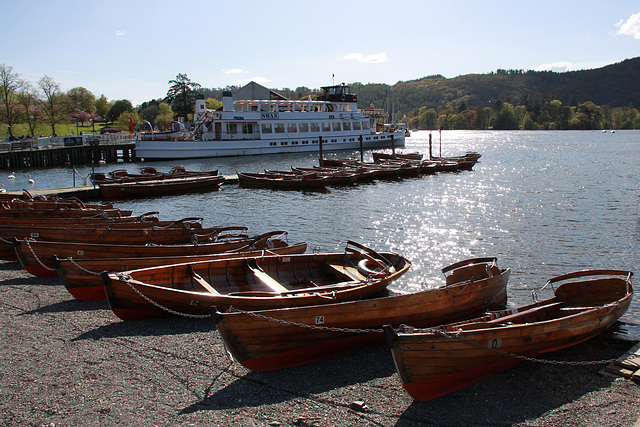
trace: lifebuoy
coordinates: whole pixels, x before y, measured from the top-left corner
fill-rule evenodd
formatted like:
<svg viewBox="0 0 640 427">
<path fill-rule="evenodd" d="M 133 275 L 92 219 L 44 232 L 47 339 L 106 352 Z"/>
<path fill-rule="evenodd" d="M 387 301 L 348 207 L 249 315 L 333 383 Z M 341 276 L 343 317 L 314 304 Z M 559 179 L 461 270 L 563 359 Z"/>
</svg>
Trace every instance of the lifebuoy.
<svg viewBox="0 0 640 427">
<path fill-rule="evenodd" d="M 383 263 L 378 264 L 366 258 L 360 261 L 357 266 L 358 271 L 363 275 L 367 277 L 379 278 L 380 279 L 387 277 L 388 273 L 380 268 L 380 264 Z"/>
<path fill-rule="evenodd" d="M 343 100 L 341 101 L 345 101 L 345 95 L 342 95 L 341 99 Z"/>
</svg>

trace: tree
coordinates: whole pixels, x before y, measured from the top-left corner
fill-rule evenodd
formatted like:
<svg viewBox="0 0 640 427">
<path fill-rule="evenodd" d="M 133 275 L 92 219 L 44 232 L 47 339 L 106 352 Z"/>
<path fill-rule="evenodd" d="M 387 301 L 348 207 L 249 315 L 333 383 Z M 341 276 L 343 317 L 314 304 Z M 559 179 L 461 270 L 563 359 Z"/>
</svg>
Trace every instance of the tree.
<svg viewBox="0 0 640 427">
<path fill-rule="evenodd" d="M 112 106 L 112 103 L 108 101 L 108 100 L 103 93 L 95 102 L 95 106 L 96 108 L 95 112 L 101 117 L 106 120 L 107 119 L 107 115 Z"/>
<path fill-rule="evenodd" d="M 21 108 L 17 98 L 19 93 L 24 87 L 26 83 L 21 79 L 20 74 L 13 71 L 13 67 L 0 64 L 0 101 L 2 104 L 0 114 L 0 121 L 8 126 L 9 135 L 13 136 L 12 126 L 20 121 L 21 115 Z"/>
<path fill-rule="evenodd" d="M 29 135 L 35 135 L 35 130 L 38 123 L 44 116 L 44 115 L 39 105 L 38 97 L 36 91 L 30 83 L 26 83 L 20 93 L 18 98 L 23 110 L 24 118 L 29 128 Z"/>
<path fill-rule="evenodd" d="M 119 100 L 115 101 L 109 110 L 106 115 L 107 120 L 113 122 L 119 118 L 123 112 L 133 112 L 134 108 L 129 100 Z"/>
<path fill-rule="evenodd" d="M 125 133 L 129 133 L 129 124 L 130 118 L 133 118 L 134 124 L 134 129 L 138 129 L 142 122 L 137 112 L 132 110 L 128 111 L 124 111 L 114 120 L 116 129 L 117 129 Z"/>
<path fill-rule="evenodd" d="M 71 108 L 76 109 L 90 113 L 96 111 L 96 106 L 95 104 L 96 100 L 94 95 L 88 90 L 82 87 L 71 88 L 67 93 L 67 95 L 71 102 Z"/>
<path fill-rule="evenodd" d="M 40 101 L 41 108 L 45 114 L 45 118 L 51 127 L 52 135 L 56 135 L 55 126 L 57 124 L 66 116 L 65 111 L 66 107 L 64 94 L 60 90 L 60 86 L 49 76 L 46 75 L 38 81 L 38 85 L 43 95 L 42 99 Z"/>
<path fill-rule="evenodd" d="M 169 129 L 174 114 L 169 104 L 162 102 L 158 107 L 158 113 L 156 119 L 156 124 L 162 129 Z"/>
<path fill-rule="evenodd" d="M 171 85 L 167 93 L 165 100 L 172 108 L 173 110 L 178 116 L 186 118 L 189 114 L 193 114 L 194 110 L 195 98 L 197 94 L 197 90 L 201 88 L 200 84 L 192 82 L 187 76 L 187 74 L 178 74 L 175 80 L 171 80 L 167 83 Z"/>
<path fill-rule="evenodd" d="M 212 110 L 217 110 L 221 108 L 222 108 L 222 101 L 212 98 L 207 98 L 205 102 L 206 104 L 206 108 Z"/>
</svg>

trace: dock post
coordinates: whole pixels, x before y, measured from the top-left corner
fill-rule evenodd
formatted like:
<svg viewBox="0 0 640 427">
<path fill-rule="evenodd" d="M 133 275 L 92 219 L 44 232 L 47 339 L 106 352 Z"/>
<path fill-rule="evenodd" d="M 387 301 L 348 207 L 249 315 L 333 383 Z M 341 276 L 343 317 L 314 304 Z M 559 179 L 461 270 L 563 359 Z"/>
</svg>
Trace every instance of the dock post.
<svg viewBox="0 0 640 427">
<path fill-rule="evenodd" d="M 395 143 L 394 136 L 392 133 L 391 137 L 391 141 L 392 155 L 394 159 L 396 157 L 395 152 Z"/>
<path fill-rule="evenodd" d="M 323 164 L 323 140 L 322 136 L 319 136 L 319 164 L 322 168 Z"/>
<path fill-rule="evenodd" d="M 362 163 L 364 158 L 363 147 L 363 136 L 361 133 L 359 136 L 360 155 L 360 160 Z"/>
<path fill-rule="evenodd" d="M 429 159 L 431 160 L 433 159 L 432 152 L 432 135 L 430 131 L 429 136 Z"/>
</svg>

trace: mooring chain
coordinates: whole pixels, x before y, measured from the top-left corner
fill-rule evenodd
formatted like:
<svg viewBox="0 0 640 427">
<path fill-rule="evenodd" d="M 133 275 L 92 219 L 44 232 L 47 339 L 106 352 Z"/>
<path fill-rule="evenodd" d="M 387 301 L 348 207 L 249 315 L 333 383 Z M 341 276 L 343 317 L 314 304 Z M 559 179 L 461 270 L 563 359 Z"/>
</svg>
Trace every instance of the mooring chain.
<svg viewBox="0 0 640 427">
<path fill-rule="evenodd" d="M 534 358 L 501 351 L 469 340 L 457 334 L 451 334 L 439 329 L 431 328 L 424 331 L 430 332 L 452 339 L 456 339 L 482 349 L 491 351 L 504 356 L 521 359 L 527 361 L 558 365 L 571 365 L 576 366 L 605 364 L 613 362 L 618 359 L 612 359 L 593 361 L 559 361 Z M 382 333 L 384 329 L 371 329 L 330 327 L 318 325 L 313 325 L 280 319 L 275 318 L 254 312 L 232 308 L 227 312 L 232 313 L 234 312 L 246 314 L 260 319 L 291 326 L 335 332 L 354 333 Z"/>
<path fill-rule="evenodd" d="M 486 346 L 465 338 L 459 334 L 452 334 L 440 329 L 428 329 L 427 332 L 431 332 L 448 338 L 458 340 L 481 349 L 490 351 L 500 355 L 532 362 L 556 365 L 569 365 L 574 366 L 595 365 L 612 363 L 618 359 L 611 359 L 592 361 L 565 361 L 541 359 L 505 352 Z"/>
<path fill-rule="evenodd" d="M 153 305 L 171 314 L 189 318 L 207 318 L 211 317 L 210 314 L 203 315 L 199 315 L 187 313 L 180 312 L 173 310 L 158 303 L 154 301 L 145 295 L 129 282 L 130 276 L 122 274 L 118 274 L 118 278 L 122 281 L 126 283 L 129 287 L 141 297 L 148 302 Z"/>
<path fill-rule="evenodd" d="M 279 319 L 263 315 L 255 312 L 242 310 L 234 308 L 228 310 L 229 313 L 243 313 L 260 319 L 278 323 L 287 325 L 300 327 L 304 328 L 322 330 L 335 332 L 356 333 L 382 333 L 384 329 L 359 329 L 332 327 L 317 325 L 313 325 Z"/>
<path fill-rule="evenodd" d="M 33 256 L 40 265 L 44 268 L 49 271 L 55 271 L 55 268 L 48 267 L 48 266 L 43 263 L 35 253 L 30 244 L 30 239 L 26 238 L 25 241 L 31 252 Z"/>
<path fill-rule="evenodd" d="M 92 275 L 101 275 L 101 272 L 97 272 L 89 270 L 79 264 L 71 257 L 69 257 L 68 260 L 79 269 L 82 271 Z"/>
</svg>

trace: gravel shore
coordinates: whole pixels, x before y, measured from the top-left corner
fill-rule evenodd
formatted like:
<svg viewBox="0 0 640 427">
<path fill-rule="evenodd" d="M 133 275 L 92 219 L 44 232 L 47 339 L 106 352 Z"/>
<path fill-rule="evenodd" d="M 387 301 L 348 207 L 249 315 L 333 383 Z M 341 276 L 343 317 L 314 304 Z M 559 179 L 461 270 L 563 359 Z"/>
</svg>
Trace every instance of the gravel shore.
<svg viewBox="0 0 640 427">
<path fill-rule="evenodd" d="M 39 278 L 29 275 L 18 263 L 0 262 L 0 345 L 1 424 L 5 426 L 348 426 L 374 425 L 379 426 L 640 426 L 640 385 L 626 379 L 615 379 L 598 373 L 604 365 L 573 366 L 527 362 L 474 384 L 462 390 L 429 402 L 415 402 L 403 389 L 394 368 L 390 353 L 384 345 L 309 365 L 271 373 L 252 372 L 229 360 L 211 321 L 181 318 L 123 322 L 113 315 L 105 301 L 83 302 L 75 300 L 55 278 Z M 549 355 L 552 360 L 613 360 L 632 347 L 633 342 L 601 336 L 579 346 Z"/>
</svg>

